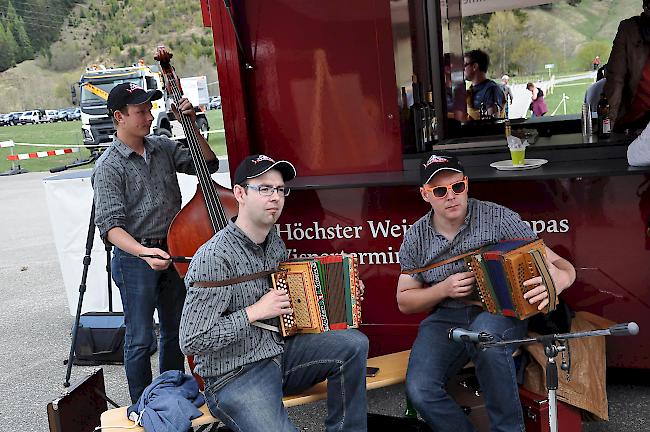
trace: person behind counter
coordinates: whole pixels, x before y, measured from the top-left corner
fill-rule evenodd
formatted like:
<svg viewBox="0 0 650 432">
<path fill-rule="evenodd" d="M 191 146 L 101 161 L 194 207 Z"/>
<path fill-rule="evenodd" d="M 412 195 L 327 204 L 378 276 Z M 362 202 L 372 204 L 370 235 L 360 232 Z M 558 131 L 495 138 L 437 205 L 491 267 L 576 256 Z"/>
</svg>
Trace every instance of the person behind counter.
<svg viewBox="0 0 650 432">
<path fill-rule="evenodd" d="M 467 91 L 466 99 L 468 114 L 470 120 L 480 120 L 482 107 L 488 115 L 494 117 L 503 117 L 505 105 L 505 97 L 504 93 L 497 83 L 487 78 L 487 72 L 489 65 L 489 58 L 488 54 L 480 50 L 472 50 L 464 54 L 464 75 L 466 80 L 472 83 Z"/>
<path fill-rule="evenodd" d="M 287 259 L 287 250 L 274 225 L 281 215 L 289 189 L 284 183 L 297 175 L 294 166 L 286 161 L 275 161 L 266 155 L 253 155 L 244 159 L 235 172 L 233 192 L 238 204 L 238 216 L 200 248 L 194 256 L 185 279 L 188 290 L 181 321 L 181 349 L 188 355 L 194 355 L 196 371 L 205 381 L 205 394 L 209 411 L 234 431 L 295 431 L 282 401 L 283 394 L 297 394 L 326 379 L 328 388 L 326 431 L 367 431 L 366 383 L 365 372 L 369 341 L 364 334 L 354 329 L 331 331 L 315 334 L 300 334 L 284 339 L 269 327 L 279 325 L 279 315 L 291 313 L 289 297 L 284 290 L 271 289 L 269 277 L 243 281 L 236 279 L 278 267 L 279 263 Z M 227 283 L 217 288 L 205 287 L 207 281 L 219 281 Z"/>
<path fill-rule="evenodd" d="M 638 16 L 621 21 L 613 43 L 612 50 L 607 65 L 607 81 L 604 88 L 610 107 L 609 114 L 614 126 L 617 130 L 630 129 L 643 129 L 650 119 L 650 0 L 643 0 L 643 12 Z"/>
<path fill-rule="evenodd" d="M 607 81 L 606 75 L 607 71 L 607 64 L 603 64 L 598 70 L 596 76 L 596 82 L 588 87 L 585 92 L 584 103 L 588 104 L 592 113 L 592 117 L 597 115 L 597 107 L 600 100 L 601 95 L 604 90 L 604 87 Z"/>
<path fill-rule="evenodd" d="M 125 318 L 124 363 L 131 401 L 136 403 L 145 389 L 152 381 L 150 348 L 153 342 L 153 313 L 157 310 L 160 323 L 159 369 L 161 373 L 170 370 L 184 370 L 184 357 L 179 348 L 178 331 L 185 294 L 185 288 L 182 280 L 168 259 L 166 236 L 172 220 L 181 207 L 181 195 L 176 173 L 196 174 L 189 149 L 165 137 L 149 135 L 153 117 L 151 113 L 152 101 L 163 97 L 159 90 L 145 90 L 133 83 L 126 82 L 116 86 L 108 93 L 107 108 L 116 128 L 115 138 L 112 143 L 97 160 L 91 178 L 94 191 L 95 221 L 102 237 L 114 245 L 111 265 L 113 278 L 119 289 Z M 218 160 L 196 126 L 194 108 L 187 98 L 181 98 L 178 110 L 189 118 L 198 138 L 201 151 L 210 172 L 218 170 Z M 144 254 L 160 256 L 164 259 L 137 257 Z"/>
<path fill-rule="evenodd" d="M 627 153 L 627 157 L 629 165 L 636 166 L 650 166 L 650 124 L 648 124 L 640 135 L 628 146 Z"/>
<path fill-rule="evenodd" d="M 519 396 L 514 362 L 512 355 L 515 348 L 478 350 L 472 344 L 450 341 L 448 337 L 449 328 L 456 327 L 492 334 L 499 340 L 525 337 L 528 323 L 514 318 L 490 314 L 482 309 L 475 286 L 475 278 L 461 259 L 421 273 L 400 275 L 397 287 L 397 300 L 400 311 L 409 314 L 427 312 L 428 316 L 420 323 L 418 334 L 411 351 L 407 372 L 406 391 L 415 408 L 434 431 L 475 431 L 465 413 L 446 391 L 446 383 L 469 359 L 473 361 L 484 396 L 492 431 L 525 431 Z M 468 180 L 458 159 L 448 154 L 433 153 L 422 160 L 420 198 L 431 206 L 431 210 L 414 224 L 406 233 L 399 254 L 400 264 L 403 271 L 421 268 L 432 262 L 438 262 L 501 240 L 517 238 L 536 238 L 535 232 L 514 212 L 497 204 L 468 198 Z M 575 279 L 575 268 L 568 262 L 546 247 L 546 259 L 549 270 L 559 292 L 569 287 Z M 523 283 L 533 288 L 524 295 L 531 304 L 537 304 L 540 311 L 548 302 L 548 295 L 538 276 Z"/>
</svg>

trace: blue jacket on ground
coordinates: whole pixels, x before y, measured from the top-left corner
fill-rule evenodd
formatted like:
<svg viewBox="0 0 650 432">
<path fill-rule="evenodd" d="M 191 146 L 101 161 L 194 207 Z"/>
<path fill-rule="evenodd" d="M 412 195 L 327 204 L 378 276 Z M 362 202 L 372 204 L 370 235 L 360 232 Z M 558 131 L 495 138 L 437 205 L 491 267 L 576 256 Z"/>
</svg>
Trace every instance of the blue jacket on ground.
<svg viewBox="0 0 650 432">
<path fill-rule="evenodd" d="M 131 405 L 127 410 L 128 418 L 138 423 L 148 432 L 168 432 L 187 431 L 191 426 L 191 420 L 200 417 L 202 414 L 198 407 L 202 406 L 205 402 L 203 394 L 199 392 L 198 384 L 192 376 L 175 370 L 165 372 L 158 377 L 146 388 L 136 404 Z"/>
</svg>

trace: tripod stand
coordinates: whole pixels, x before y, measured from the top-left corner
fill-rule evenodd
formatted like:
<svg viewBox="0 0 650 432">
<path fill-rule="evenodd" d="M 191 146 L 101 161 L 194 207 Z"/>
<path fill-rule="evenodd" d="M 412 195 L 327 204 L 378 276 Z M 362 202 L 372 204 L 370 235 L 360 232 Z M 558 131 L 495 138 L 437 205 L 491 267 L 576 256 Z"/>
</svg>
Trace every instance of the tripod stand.
<svg viewBox="0 0 650 432">
<path fill-rule="evenodd" d="M 510 340 L 494 342 L 492 335 L 483 334 L 484 341 L 478 340 L 477 345 L 479 349 L 486 349 L 496 347 L 501 347 L 513 344 L 522 345 L 536 343 L 540 343 L 544 345 L 544 352 L 547 358 L 546 379 L 546 386 L 548 393 L 549 415 L 549 424 L 551 432 L 558 432 L 557 403 L 558 375 L 557 365 L 555 358 L 559 353 L 567 350 L 565 343 L 568 339 L 574 339 L 595 336 L 625 336 L 638 334 L 639 328 L 635 322 L 630 323 L 618 324 L 606 329 L 588 331 L 572 333 L 543 335 L 533 338 Z M 561 369 L 565 369 L 563 364 Z"/>
<path fill-rule="evenodd" d="M 85 255 L 83 259 L 83 269 L 79 291 L 79 295 L 75 319 L 72 331 L 72 338 L 69 356 L 67 362 L 67 369 L 64 384 L 65 388 L 71 385 L 69 381 L 75 354 L 75 349 L 76 345 L 84 295 L 86 291 L 86 284 L 88 272 L 91 261 L 91 256 L 95 233 L 95 204 L 93 199 L 85 248 Z M 107 283 L 108 294 L 109 312 L 113 313 L 112 292 L 111 257 L 112 246 L 105 242 Z"/>
<path fill-rule="evenodd" d="M 64 387 L 69 387 L 72 366 L 74 362 L 80 321 L 83 302 L 86 289 L 86 283 L 89 269 L 91 262 L 91 255 L 93 246 L 96 227 L 94 222 L 95 216 L 95 204 L 93 199 L 91 209 L 85 246 L 85 254 L 83 260 L 83 268 L 81 280 L 79 288 L 79 294 L 74 324 L 72 330 L 72 338 L 71 345 L 67 362 L 67 369 L 64 383 Z M 106 267 L 109 313 L 113 313 L 112 288 L 111 261 L 111 254 L 112 246 L 105 242 L 106 260 Z M 66 165 L 50 169 L 50 173 L 57 173 L 68 169 L 91 164 L 99 157 L 99 152 L 91 153 L 89 158 Z"/>
</svg>

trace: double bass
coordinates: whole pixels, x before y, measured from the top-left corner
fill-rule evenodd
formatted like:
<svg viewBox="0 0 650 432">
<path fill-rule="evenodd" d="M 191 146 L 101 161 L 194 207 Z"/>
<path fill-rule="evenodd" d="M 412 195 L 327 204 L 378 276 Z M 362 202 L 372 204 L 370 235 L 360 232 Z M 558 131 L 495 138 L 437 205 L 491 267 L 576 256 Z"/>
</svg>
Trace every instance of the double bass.
<svg viewBox="0 0 650 432">
<path fill-rule="evenodd" d="M 237 214 L 237 203 L 231 190 L 224 187 L 215 182 L 211 177 L 201 150 L 196 130 L 193 126 L 191 118 L 177 110 L 176 114 L 185 134 L 199 183 L 195 195 L 175 216 L 168 230 L 167 241 L 170 255 L 177 256 L 193 256 L 198 249 L 217 232 L 226 226 L 229 219 Z M 159 46 L 153 59 L 159 62 L 167 92 L 177 107 L 183 95 L 180 80 L 170 62 L 173 55 L 163 46 Z M 185 276 L 189 265 L 185 262 L 173 262 L 175 267 L 181 277 Z"/>
</svg>

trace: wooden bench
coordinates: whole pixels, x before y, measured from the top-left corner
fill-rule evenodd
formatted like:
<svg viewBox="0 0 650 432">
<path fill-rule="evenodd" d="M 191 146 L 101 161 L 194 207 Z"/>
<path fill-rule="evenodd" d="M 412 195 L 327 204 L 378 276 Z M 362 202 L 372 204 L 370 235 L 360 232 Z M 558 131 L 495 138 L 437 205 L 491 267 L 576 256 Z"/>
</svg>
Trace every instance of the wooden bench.
<svg viewBox="0 0 650 432">
<path fill-rule="evenodd" d="M 375 377 L 367 377 L 367 389 L 375 389 L 401 383 L 405 381 L 407 367 L 410 350 L 376 357 L 368 359 L 367 366 L 380 368 Z M 140 432 L 145 429 L 138 427 L 134 427 L 134 422 L 127 419 L 126 412 L 127 407 L 121 407 L 105 411 L 101 416 L 101 428 L 127 428 L 131 431 Z M 326 381 L 317 384 L 302 394 L 283 397 L 283 402 L 286 408 L 306 404 L 327 398 Z M 211 415 L 206 404 L 199 408 L 203 415 L 192 421 L 192 426 L 196 427 L 217 422 L 218 420 Z"/>
</svg>

